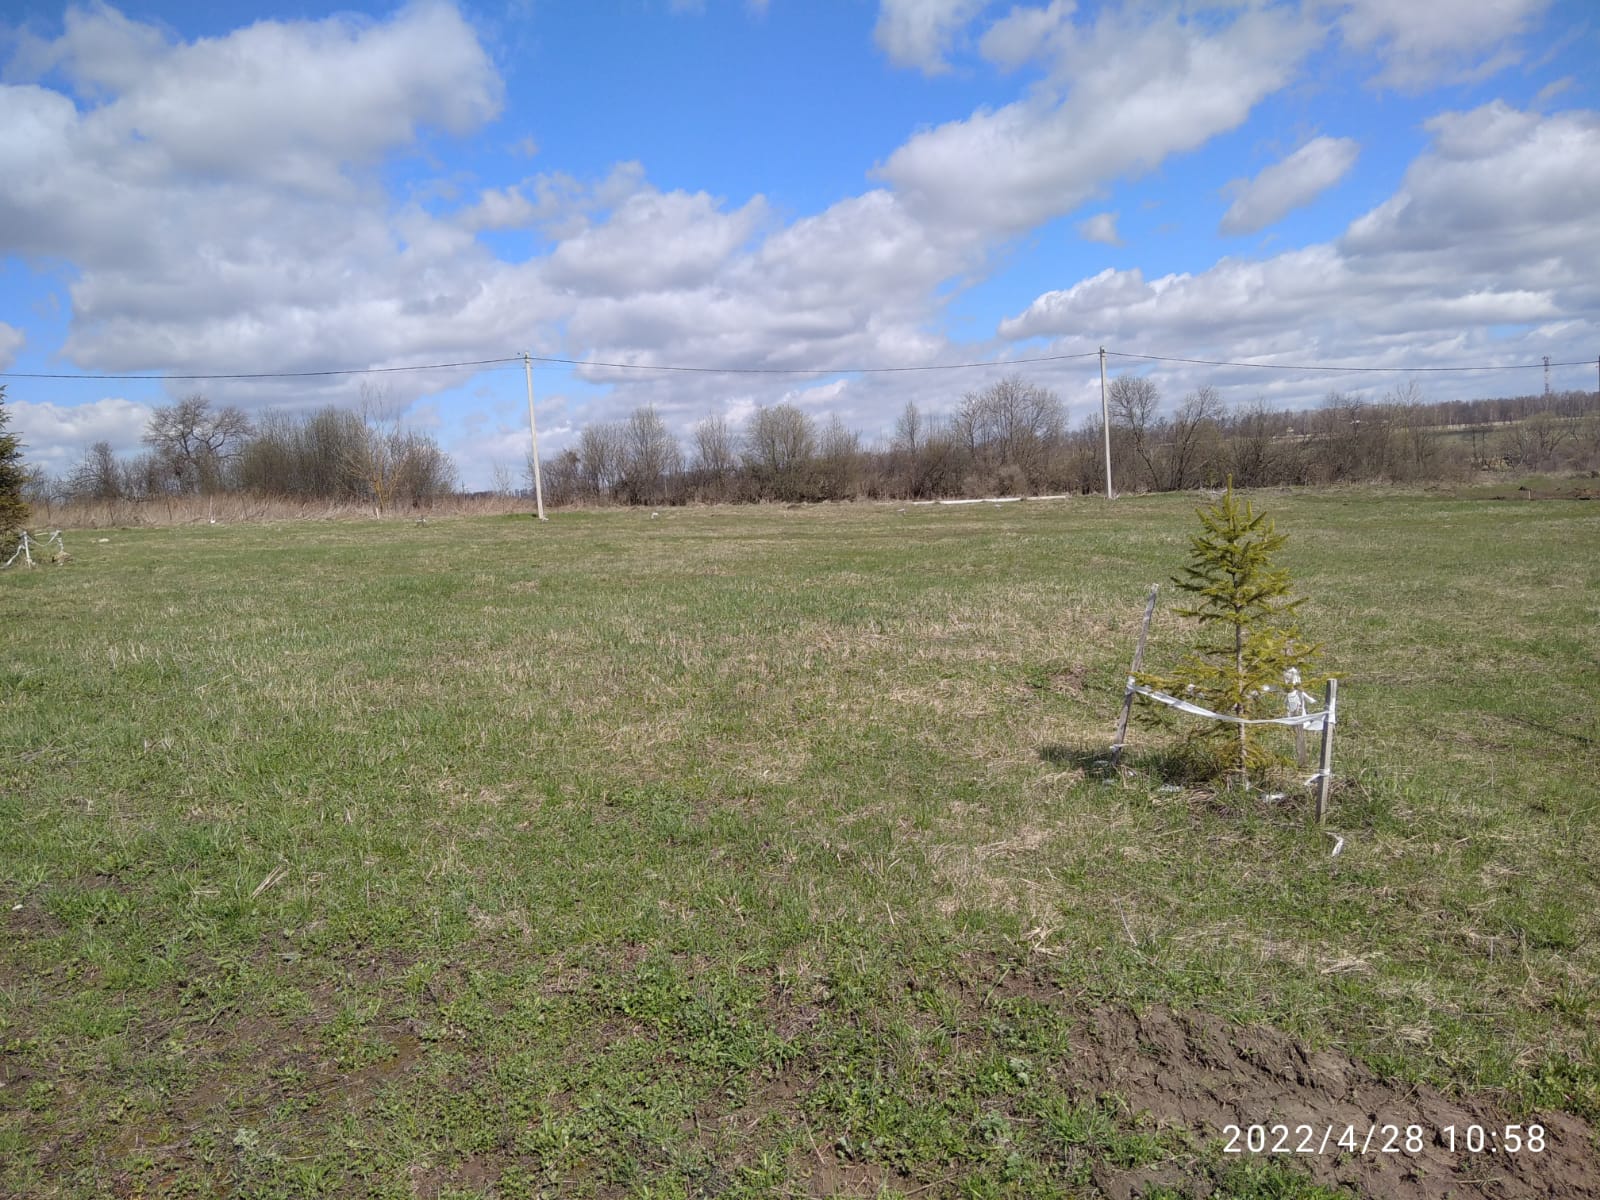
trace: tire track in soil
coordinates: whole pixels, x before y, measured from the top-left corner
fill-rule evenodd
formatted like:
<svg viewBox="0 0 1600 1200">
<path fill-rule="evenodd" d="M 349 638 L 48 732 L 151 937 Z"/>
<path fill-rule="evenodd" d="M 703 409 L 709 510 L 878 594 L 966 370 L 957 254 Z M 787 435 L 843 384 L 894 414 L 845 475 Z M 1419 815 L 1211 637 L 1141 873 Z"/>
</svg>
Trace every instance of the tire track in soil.
<svg viewBox="0 0 1600 1200">
<path fill-rule="evenodd" d="M 1139 1014 L 1105 1007 L 1090 1013 L 1072 1039 L 1074 1082 L 1098 1094 L 1115 1093 L 1163 1127 L 1188 1129 L 1194 1136 L 1221 1139 L 1223 1125 L 1311 1125 L 1320 1140 L 1323 1127 L 1334 1126 L 1333 1140 L 1349 1125 L 1364 1139 L 1369 1125 L 1420 1125 L 1424 1132 L 1422 1153 L 1257 1154 L 1306 1169 L 1319 1184 L 1341 1186 L 1368 1197 L 1401 1200 L 1572 1198 L 1600 1197 L 1600 1161 L 1593 1128 L 1580 1117 L 1556 1112 L 1514 1118 L 1486 1100 L 1448 1097 L 1425 1085 L 1396 1084 L 1381 1077 L 1359 1062 L 1332 1050 L 1310 1051 L 1286 1033 L 1262 1026 L 1239 1027 L 1208 1014 L 1152 1009 Z M 1542 1152 L 1468 1154 L 1463 1148 L 1466 1125 L 1495 1130 L 1532 1123 L 1544 1125 L 1547 1148 Z M 1145 1170 L 1096 1170 L 1095 1184 L 1112 1200 L 1138 1196 L 1156 1183 L 1173 1186 L 1172 1163 Z M 1457 1130 L 1454 1152 L 1439 1131 L 1453 1125 Z"/>
</svg>

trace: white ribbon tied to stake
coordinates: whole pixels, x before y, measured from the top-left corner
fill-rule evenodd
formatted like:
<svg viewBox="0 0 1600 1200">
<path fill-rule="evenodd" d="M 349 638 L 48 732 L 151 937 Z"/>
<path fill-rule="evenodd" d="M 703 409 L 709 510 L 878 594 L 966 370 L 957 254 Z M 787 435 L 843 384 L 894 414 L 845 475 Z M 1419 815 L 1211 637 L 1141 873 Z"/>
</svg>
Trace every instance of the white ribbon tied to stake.
<svg viewBox="0 0 1600 1200">
<path fill-rule="evenodd" d="M 1286 716 L 1274 718 L 1247 718 L 1215 712 L 1197 704 L 1139 684 L 1131 675 L 1127 681 L 1130 689 L 1157 702 L 1190 714 L 1232 724 L 1251 726 L 1262 725 L 1295 726 L 1319 732 L 1324 728 L 1324 723 L 1333 723 L 1334 715 L 1331 710 L 1312 712 L 1310 708 L 1313 698 L 1299 687 L 1301 681 L 1298 669 L 1290 668 L 1285 674 L 1286 696 Z"/>
</svg>

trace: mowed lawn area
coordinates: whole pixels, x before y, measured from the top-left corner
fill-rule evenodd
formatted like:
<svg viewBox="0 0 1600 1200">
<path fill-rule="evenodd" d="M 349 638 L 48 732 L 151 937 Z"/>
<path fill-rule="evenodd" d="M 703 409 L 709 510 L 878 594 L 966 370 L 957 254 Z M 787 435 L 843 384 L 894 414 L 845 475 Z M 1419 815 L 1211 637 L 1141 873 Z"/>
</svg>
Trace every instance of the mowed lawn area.
<svg viewBox="0 0 1600 1200">
<path fill-rule="evenodd" d="M 1125 783 L 1102 769 L 1148 587 L 1179 570 L 1195 523 L 1193 496 L 979 505 L 623 510 L 502 518 L 68 531 L 68 565 L 0 574 L 0 1196 L 514 1197 L 1600 1195 L 1600 998 L 1600 503 L 1499 501 L 1353 490 L 1255 495 L 1277 521 L 1311 629 L 1341 681 L 1335 789 L 1326 831 L 1309 822 L 1307 794 L 1215 793 L 1168 774 L 1178 723 L 1134 725 Z M 1226 1154 L 1223 1124 L 1424 1127 L 1426 1151 Z M 1542 1123 L 1541 1153 L 1471 1155 L 1435 1129 Z M 1192 634 L 1165 587 L 1146 666 L 1168 666 Z"/>
</svg>

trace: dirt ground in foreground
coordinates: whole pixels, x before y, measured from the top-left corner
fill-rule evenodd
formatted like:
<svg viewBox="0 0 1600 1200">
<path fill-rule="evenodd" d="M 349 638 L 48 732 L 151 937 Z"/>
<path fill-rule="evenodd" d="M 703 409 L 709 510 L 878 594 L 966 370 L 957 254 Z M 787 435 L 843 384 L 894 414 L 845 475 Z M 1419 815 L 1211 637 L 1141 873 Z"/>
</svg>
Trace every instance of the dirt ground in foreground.
<svg viewBox="0 0 1600 1200">
<path fill-rule="evenodd" d="M 1341 1186 L 1370 1197 L 1427 1200 L 1447 1198 L 1600 1197 L 1600 1157 L 1593 1128 L 1583 1119 L 1558 1113 L 1514 1118 L 1486 1102 L 1450 1099 L 1430 1087 L 1390 1084 L 1356 1061 L 1334 1051 L 1309 1052 L 1292 1037 L 1266 1027 L 1237 1027 L 1212 1016 L 1152 1010 L 1139 1015 L 1105 1008 L 1092 1014 L 1074 1039 L 1074 1069 L 1087 1089 L 1120 1095 L 1161 1125 L 1188 1129 L 1197 1136 L 1220 1136 L 1224 1125 L 1310 1125 L 1319 1144 L 1325 1127 L 1333 1126 L 1330 1147 L 1350 1125 L 1362 1141 L 1369 1127 L 1417 1125 L 1424 1131 L 1421 1153 L 1380 1153 L 1381 1128 L 1367 1154 L 1340 1151 L 1248 1156 L 1292 1160 L 1324 1185 Z M 1126 1172 L 1098 1169 L 1094 1181 L 1113 1200 L 1139 1196 L 1160 1185 L 1206 1194 L 1179 1164 Z M 1465 1150 L 1466 1126 L 1499 1132 L 1511 1124 L 1544 1126 L 1545 1150 L 1471 1154 Z M 1456 1149 L 1451 1151 L 1442 1130 L 1456 1128 Z"/>
</svg>

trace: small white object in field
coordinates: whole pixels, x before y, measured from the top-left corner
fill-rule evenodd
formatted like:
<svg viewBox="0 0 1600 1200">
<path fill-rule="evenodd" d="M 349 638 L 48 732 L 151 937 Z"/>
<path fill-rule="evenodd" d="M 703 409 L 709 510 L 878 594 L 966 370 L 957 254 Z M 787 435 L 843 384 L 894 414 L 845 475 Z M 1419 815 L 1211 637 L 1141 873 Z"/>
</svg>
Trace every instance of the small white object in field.
<svg viewBox="0 0 1600 1200">
<path fill-rule="evenodd" d="M 20 911 L 24 906 L 21 902 L 13 905 L 11 911 Z"/>
<path fill-rule="evenodd" d="M 1330 831 L 1324 831 L 1331 837 L 1335 838 L 1335 844 L 1330 857 L 1337 857 L 1342 851 L 1345 844 L 1345 840 L 1343 836 L 1335 834 Z"/>
<path fill-rule="evenodd" d="M 660 514 L 659 512 L 652 512 L 650 515 L 650 519 L 654 520 L 659 518 Z"/>
<path fill-rule="evenodd" d="M 97 539 L 97 543 L 104 544 L 110 542 L 110 539 L 102 537 Z"/>
</svg>

